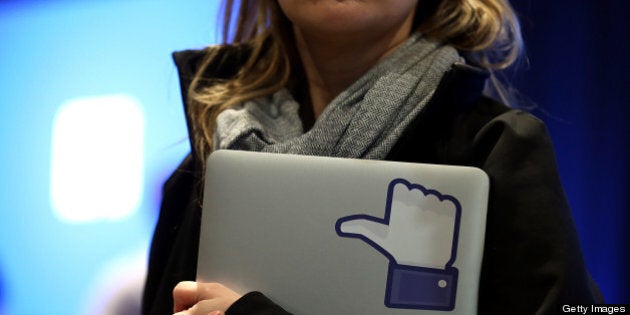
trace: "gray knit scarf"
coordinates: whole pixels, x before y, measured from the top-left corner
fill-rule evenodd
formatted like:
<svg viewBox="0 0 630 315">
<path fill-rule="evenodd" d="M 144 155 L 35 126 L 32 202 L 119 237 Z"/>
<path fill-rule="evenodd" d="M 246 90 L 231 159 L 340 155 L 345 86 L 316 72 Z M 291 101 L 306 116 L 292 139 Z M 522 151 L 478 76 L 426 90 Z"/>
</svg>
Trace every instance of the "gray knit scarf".
<svg viewBox="0 0 630 315">
<path fill-rule="evenodd" d="M 283 89 L 272 95 L 251 100 L 234 106 L 222 112 L 218 117 L 214 140 L 214 149 L 227 149 L 353 158 L 384 159 L 410 122 L 418 115 L 431 98 L 445 72 L 449 70 L 453 64 L 461 60 L 456 50 L 424 39 L 418 34 L 413 34 L 405 43 L 366 73 L 357 81 L 336 97 L 325 109 L 308 132 L 304 132 L 298 109 L 299 105 L 287 90 Z"/>
</svg>

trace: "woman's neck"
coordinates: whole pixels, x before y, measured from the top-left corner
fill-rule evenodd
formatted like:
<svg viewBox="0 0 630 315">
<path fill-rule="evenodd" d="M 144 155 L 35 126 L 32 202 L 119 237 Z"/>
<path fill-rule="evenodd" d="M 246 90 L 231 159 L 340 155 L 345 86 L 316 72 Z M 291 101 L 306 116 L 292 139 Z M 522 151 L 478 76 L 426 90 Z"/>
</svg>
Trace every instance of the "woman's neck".
<svg viewBox="0 0 630 315">
<path fill-rule="evenodd" d="M 393 51 L 409 37 L 412 22 L 410 18 L 403 26 L 375 37 L 368 33 L 358 37 L 353 34 L 344 34 L 336 36 L 322 36 L 307 34 L 296 28 L 295 34 L 297 49 L 301 59 L 307 82 L 314 119 L 318 117 L 329 103 L 339 94 L 358 79 L 383 58 Z"/>
</svg>

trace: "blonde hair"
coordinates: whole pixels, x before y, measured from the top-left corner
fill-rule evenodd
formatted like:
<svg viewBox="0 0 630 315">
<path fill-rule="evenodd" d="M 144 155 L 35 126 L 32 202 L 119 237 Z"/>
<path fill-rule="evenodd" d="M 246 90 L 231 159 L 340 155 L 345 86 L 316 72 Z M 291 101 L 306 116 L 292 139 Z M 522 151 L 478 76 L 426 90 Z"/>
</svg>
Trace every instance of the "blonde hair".
<svg viewBox="0 0 630 315">
<path fill-rule="evenodd" d="M 224 22 L 223 27 L 223 44 L 246 44 L 249 50 L 249 54 L 244 64 L 232 78 L 221 80 L 206 78 L 202 75 L 210 63 L 216 58 L 220 51 L 220 47 L 208 47 L 206 57 L 192 82 L 188 93 L 190 118 L 192 123 L 194 149 L 204 166 L 206 157 L 212 150 L 215 121 L 219 113 L 237 103 L 273 93 L 288 85 L 300 67 L 293 39 L 291 24 L 281 10 L 276 0 L 239 0 L 240 6 L 235 10 L 235 0 L 225 0 L 223 4 Z M 416 20 L 415 28 L 428 38 L 453 46 L 461 52 L 469 62 L 490 70 L 506 68 L 516 60 L 521 50 L 522 44 L 518 19 L 507 0 L 423 0 L 433 2 L 432 14 Z"/>
</svg>

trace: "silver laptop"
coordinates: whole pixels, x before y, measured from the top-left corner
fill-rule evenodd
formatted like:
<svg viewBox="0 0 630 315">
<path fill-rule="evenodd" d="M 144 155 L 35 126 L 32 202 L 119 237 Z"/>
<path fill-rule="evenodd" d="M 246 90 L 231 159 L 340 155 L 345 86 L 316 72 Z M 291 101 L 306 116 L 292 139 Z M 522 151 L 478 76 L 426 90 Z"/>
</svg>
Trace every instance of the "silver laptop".
<svg viewBox="0 0 630 315">
<path fill-rule="evenodd" d="M 452 166 L 318 157 L 219 150 L 208 158 L 204 196 L 197 277 L 197 281 L 222 283 L 240 293 L 260 291 L 291 313 L 299 314 L 476 314 L 479 279 L 483 250 L 489 183 L 487 175 L 477 168 Z"/>
</svg>

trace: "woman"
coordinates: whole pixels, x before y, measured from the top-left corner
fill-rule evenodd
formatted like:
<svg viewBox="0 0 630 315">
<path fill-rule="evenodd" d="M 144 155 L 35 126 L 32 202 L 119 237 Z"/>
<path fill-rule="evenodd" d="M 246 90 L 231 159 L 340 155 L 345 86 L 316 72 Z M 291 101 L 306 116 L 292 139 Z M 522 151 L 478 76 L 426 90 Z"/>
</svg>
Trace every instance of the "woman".
<svg viewBox="0 0 630 315">
<path fill-rule="evenodd" d="M 199 229 L 201 175 L 207 155 L 218 148 L 475 166 L 483 169 L 492 181 L 479 298 L 479 314 L 554 314 L 562 304 L 597 303 L 601 298 L 584 265 L 570 213 L 557 174 L 551 143 L 542 123 L 528 114 L 512 109 L 483 95 L 485 82 L 493 82 L 492 71 L 509 66 L 516 58 L 520 49 L 518 22 L 506 0 L 271 0 L 243 1 L 237 14 L 232 0 L 226 3 L 225 38 L 229 33 L 230 19 L 235 11 L 237 18 L 232 44 L 174 54 L 179 70 L 193 151 L 165 184 L 163 205 L 153 240 L 143 306 L 144 314 L 167 314 L 173 310 L 187 314 L 285 314 L 284 310 L 260 293 L 238 294 L 220 284 L 185 282 L 195 278 Z"/>
</svg>

